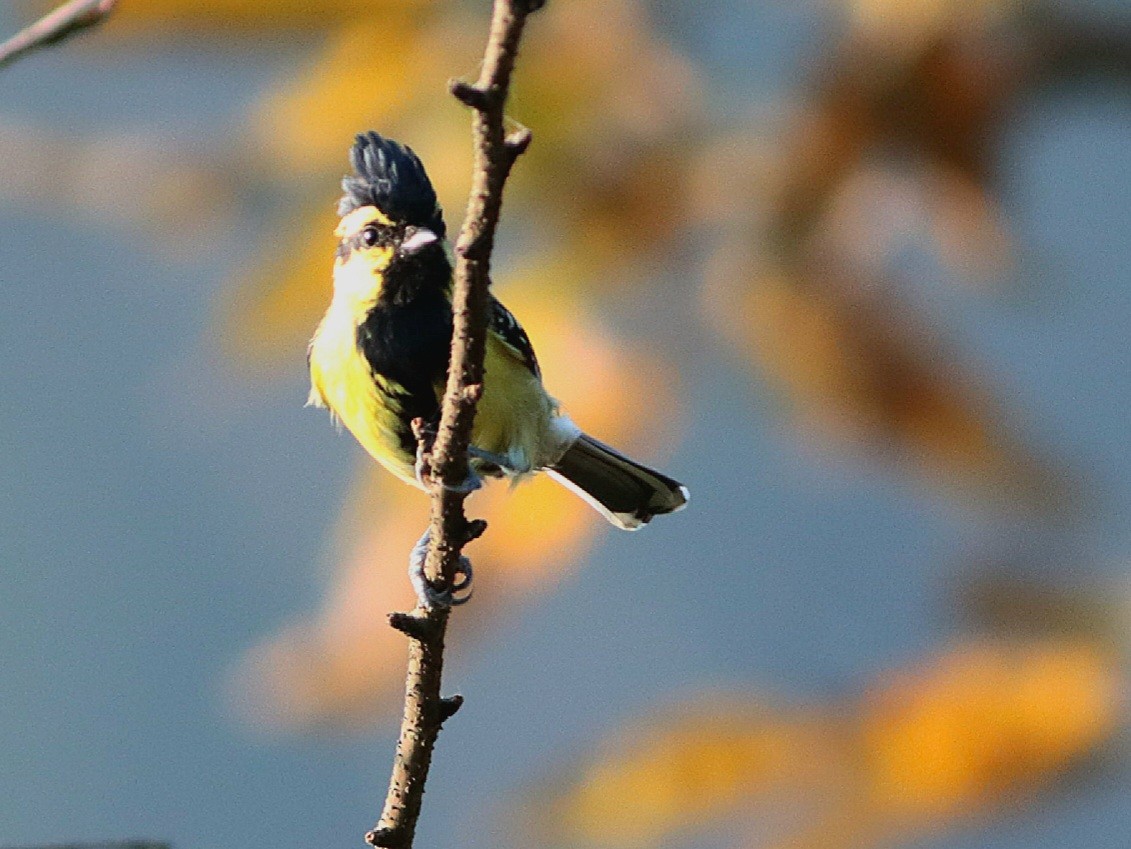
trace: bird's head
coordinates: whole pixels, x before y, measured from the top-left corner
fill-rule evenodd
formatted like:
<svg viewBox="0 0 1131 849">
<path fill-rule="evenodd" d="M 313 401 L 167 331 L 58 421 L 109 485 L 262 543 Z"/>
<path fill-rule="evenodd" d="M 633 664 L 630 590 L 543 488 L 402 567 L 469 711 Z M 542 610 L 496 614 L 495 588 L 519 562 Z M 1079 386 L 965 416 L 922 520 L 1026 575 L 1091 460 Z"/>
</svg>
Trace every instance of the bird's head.
<svg viewBox="0 0 1131 849">
<path fill-rule="evenodd" d="M 404 295 L 399 288 L 434 283 L 446 285 L 451 270 L 444 245 L 445 225 L 435 192 L 420 160 L 410 148 L 371 131 L 357 136 L 349 155 L 354 174 L 342 179 L 343 194 L 337 211 L 342 218 L 335 232 L 339 239 L 335 277 L 337 289 L 346 288 L 356 295 L 368 299 L 384 293 L 397 300 Z"/>
</svg>

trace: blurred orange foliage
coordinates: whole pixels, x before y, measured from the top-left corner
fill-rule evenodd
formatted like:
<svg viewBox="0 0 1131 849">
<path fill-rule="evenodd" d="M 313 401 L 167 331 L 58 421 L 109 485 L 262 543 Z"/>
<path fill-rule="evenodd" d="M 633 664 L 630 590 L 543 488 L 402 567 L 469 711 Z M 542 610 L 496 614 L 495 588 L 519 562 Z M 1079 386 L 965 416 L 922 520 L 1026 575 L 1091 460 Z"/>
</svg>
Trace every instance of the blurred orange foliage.
<svg viewBox="0 0 1131 849">
<path fill-rule="evenodd" d="M 860 715 L 863 749 L 875 805 L 896 820 L 950 815 L 999 804 L 1011 794 L 1035 790 L 1081 756 L 1111 737 L 1123 719 L 1122 676 L 1116 655 L 1084 639 L 1015 644 L 975 643 L 956 647 L 930 662 L 871 688 Z"/>
<path fill-rule="evenodd" d="M 552 783 L 543 790 L 548 794 L 520 817 L 542 844 L 635 847 L 655 846 L 674 832 L 692 830 L 701 834 L 711 819 L 756 806 L 770 816 L 767 797 L 777 796 L 796 805 L 801 797 L 829 780 L 830 753 L 839 744 L 818 716 L 797 712 L 785 714 L 737 701 L 720 703 L 707 699 L 637 722 L 625 736 L 606 742 L 596 754 L 594 761 L 566 784 Z"/>
<path fill-rule="evenodd" d="M 1001 424 L 989 391 L 950 362 L 928 326 L 884 292 L 866 288 L 847 291 L 820 271 L 807 279 L 766 271 L 751 279 L 751 269 L 733 261 L 743 255 L 740 248 L 735 256 L 718 256 L 713 271 L 715 291 L 731 293 L 710 298 L 710 316 L 725 338 L 760 367 L 772 386 L 787 396 L 798 425 L 823 443 L 833 440 L 881 460 L 894 461 L 935 484 L 944 484 L 958 492 L 990 497 L 1004 505 L 1061 506 L 1067 481 L 1028 451 Z"/>
<path fill-rule="evenodd" d="M 908 839 L 977 811 L 989 812 L 1034 793 L 1113 736 L 1125 718 L 1124 677 L 1116 655 L 1084 639 L 1013 642 L 968 641 L 869 686 L 863 699 L 818 708 L 768 709 L 747 698 L 702 699 L 667 710 L 659 717 L 633 721 L 615 732 L 579 765 L 546 782 L 517 815 L 525 830 L 524 841 L 552 845 L 597 845 L 630 849 L 656 844 L 687 828 L 701 834 L 720 818 L 732 819 L 753 835 L 744 845 L 861 847 Z"/>
</svg>

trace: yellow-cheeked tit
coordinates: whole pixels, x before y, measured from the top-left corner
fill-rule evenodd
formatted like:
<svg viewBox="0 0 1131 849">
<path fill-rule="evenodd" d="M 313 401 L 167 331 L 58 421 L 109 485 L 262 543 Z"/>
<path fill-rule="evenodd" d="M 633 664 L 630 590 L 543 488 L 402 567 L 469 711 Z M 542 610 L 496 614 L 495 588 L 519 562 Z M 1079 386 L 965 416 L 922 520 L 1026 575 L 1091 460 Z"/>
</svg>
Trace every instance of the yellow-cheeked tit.
<svg viewBox="0 0 1131 849">
<path fill-rule="evenodd" d="M 417 417 L 435 429 L 446 381 L 453 322 L 451 301 L 453 258 L 445 239 L 445 225 L 435 192 L 418 157 L 409 148 L 371 132 L 359 135 L 349 155 L 355 173 L 343 179 L 333 297 L 307 351 L 312 385 L 309 402 L 326 408 L 351 431 L 370 455 L 404 481 L 420 486 L 412 421 Z M 657 515 L 679 510 L 688 502 L 688 491 L 682 484 L 629 458 L 580 431 L 545 390 L 532 344 L 520 324 L 498 300 L 491 296 L 484 383 L 471 438 L 470 465 L 475 474 L 516 479 L 544 470 L 587 501 L 618 528 L 636 530 Z M 414 555 L 413 580 L 425 605 L 459 602 L 430 588 L 423 579 L 422 558 L 425 538 Z M 471 579 L 469 566 L 462 587 Z"/>
</svg>

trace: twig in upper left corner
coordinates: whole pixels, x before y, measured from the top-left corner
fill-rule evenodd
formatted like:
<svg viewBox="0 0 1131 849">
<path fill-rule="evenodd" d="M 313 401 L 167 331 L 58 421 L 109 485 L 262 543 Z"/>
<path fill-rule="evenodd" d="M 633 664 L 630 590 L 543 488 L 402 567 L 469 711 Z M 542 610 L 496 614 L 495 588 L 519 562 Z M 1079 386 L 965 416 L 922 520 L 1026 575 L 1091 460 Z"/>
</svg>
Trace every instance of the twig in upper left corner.
<svg viewBox="0 0 1131 849">
<path fill-rule="evenodd" d="M 70 0 L 27 27 L 0 45 L 0 68 L 7 65 L 35 50 L 56 44 L 86 29 L 102 22 L 114 9 L 119 0 Z"/>
</svg>

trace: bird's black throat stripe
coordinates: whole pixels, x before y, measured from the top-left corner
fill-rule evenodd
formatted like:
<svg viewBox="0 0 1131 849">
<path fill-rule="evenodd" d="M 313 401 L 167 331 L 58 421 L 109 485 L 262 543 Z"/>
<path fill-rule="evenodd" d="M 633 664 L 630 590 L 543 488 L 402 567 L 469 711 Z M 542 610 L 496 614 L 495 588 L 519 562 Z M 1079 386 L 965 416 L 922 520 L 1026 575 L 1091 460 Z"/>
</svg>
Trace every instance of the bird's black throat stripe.
<svg viewBox="0 0 1131 849">
<path fill-rule="evenodd" d="M 381 292 L 375 305 L 357 330 L 357 343 L 374 373 L 382 378 L 390 396 L 400 409 L 399 435 L 403 450 L 415 456 L 416 441 L 411 428 L 412 419 L 419 417 L 429 424 L 438 424 L 440 408 L 436 387 L 444 384 L 447 373 L 452 332 L 452 312 L 449 297 L 451 270 L 444 251 L 438 246 L 406 259 L 395 259 L 384 271 Z"/>
<path fill-rule="evenodd" d="M 417 416 L 433 427 L 439 424 L 440 409 L 439 393 L 446 382 L 453 324 L 451 301 L 451 267 L 444 249 L 438 243 L 408 257 L 396 254 L 386 268 L 378 272 L 382 277 L 377 301 L 357 330 L 357 343 L 374 374 L 382 379 L 376 383 L 399 410 L 398 435 L 403 451 L 415 456 L 416 440 L 410 424 Z M 490 332 L 515 351 L 531 374 L 540 378 L 538 362 L 527 334 L 510 312 L 492 295 L 489 305 Z M 345 242 L 349 250 L 362 250 L 361 246 Z"/>
</svg>

